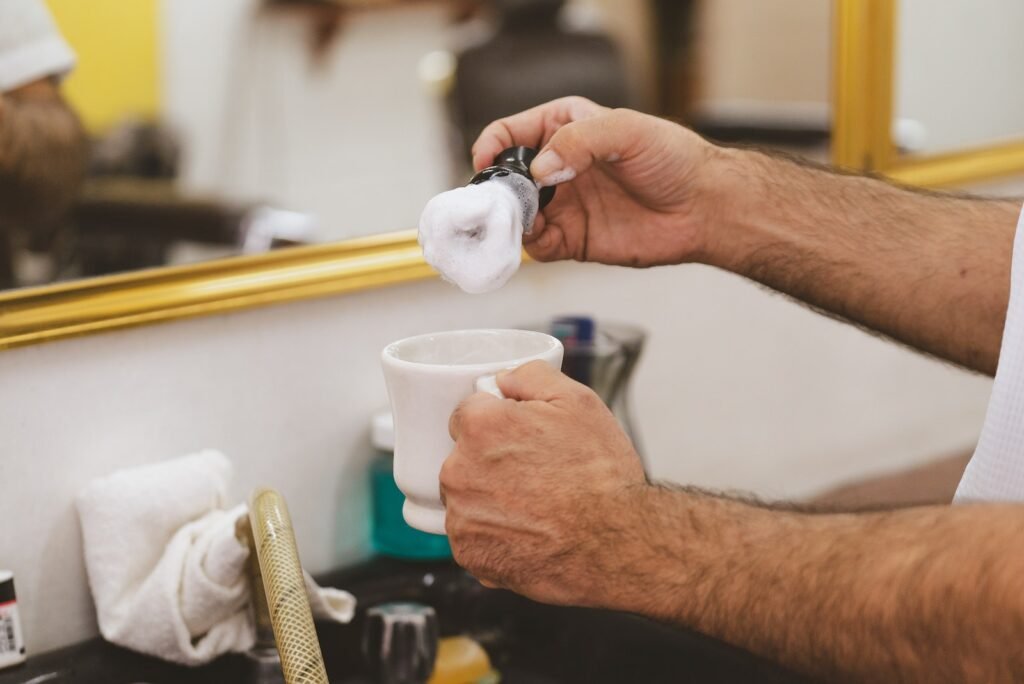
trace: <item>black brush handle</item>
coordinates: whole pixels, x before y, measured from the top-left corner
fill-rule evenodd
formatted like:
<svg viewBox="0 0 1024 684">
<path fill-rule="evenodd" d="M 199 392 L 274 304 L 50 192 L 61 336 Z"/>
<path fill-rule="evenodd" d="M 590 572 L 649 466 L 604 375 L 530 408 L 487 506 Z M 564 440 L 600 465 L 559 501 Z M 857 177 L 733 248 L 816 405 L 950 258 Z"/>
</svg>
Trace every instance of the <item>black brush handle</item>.
<svg viewBox="0 0 1024 684">
<path fill-rule="evenodd" d="M 470 184 L 478 184 L 486 181 L 496 176 L 503 176 L 513 172 L 524 176 L 532 182 L 535 182 L 529 170 L 530 165 L 538 153 L 537 149 L 521 146 L 507 148 L 494 157 L 492 166 L 487 167 L 476 174 L 470 179 Z M 543 209 L 551 200 L 555 193 L 555 186 L 550 186 L 539 189 L 539 209 Z"/>
</svg>

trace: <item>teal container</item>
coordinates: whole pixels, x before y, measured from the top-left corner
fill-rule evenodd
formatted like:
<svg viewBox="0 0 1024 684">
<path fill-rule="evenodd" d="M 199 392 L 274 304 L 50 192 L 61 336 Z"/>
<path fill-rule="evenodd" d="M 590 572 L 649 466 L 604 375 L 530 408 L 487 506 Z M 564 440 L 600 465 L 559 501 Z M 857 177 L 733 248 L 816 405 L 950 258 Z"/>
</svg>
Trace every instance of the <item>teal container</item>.
<svg viewBox="0 0 1024 684">
<path fill-rule="evenodd" d="M 405 521 L 402 512 L 405 498 L 395 482 L 393 468 L 394 428 L 391 414 L 387 412 L 374 415 L 371 436 L 376 453 L 371 465 L 371 482 L 373 506 L 373 513 L 371 542 L 376 552 L 382 555 L 407 560 L 442 560 L 451 558 L 451 550 L 446 536 L 430 534 L 410 527 Z"/>
</svg>

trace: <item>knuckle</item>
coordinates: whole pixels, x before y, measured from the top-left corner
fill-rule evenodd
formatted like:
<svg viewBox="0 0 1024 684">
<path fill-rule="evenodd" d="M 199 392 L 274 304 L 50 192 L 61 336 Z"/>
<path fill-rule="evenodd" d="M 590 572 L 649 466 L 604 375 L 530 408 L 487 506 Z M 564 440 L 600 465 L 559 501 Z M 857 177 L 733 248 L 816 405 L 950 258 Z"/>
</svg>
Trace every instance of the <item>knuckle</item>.
<svg viewBox="0 0 1024 684">
<path fill-rule="evenodd" d="M 476 566 L 474 575 L 482 580 L 488 581 L 496 585 L 506 585 L 514 578 L 514 574 L 508 566 L 504 553 L 499 549 L 493 547 L 478 555 L 480 556 L 475 560 Z"/>
<path fill-rule="evenodd" d="M 510 117 L 506 116 L 493 121 L 485 127 L 484 131 L 492 136 L 504 131 L 507 130 L 508 124 Z"/>
<path fill-rule="evenodd" d="M 467 437 L 471 439 L 479 430 L 480 422 L 487 420 L 479 405 L 465 400 L 457 406 L 449 418 L 449 435 L 457 442 Z"/>
<path fill-rule="evenodd" d="M 453 560 L 461 567 L 474 574 L 479 571 L 477 559 L 470 544 L 465 543 L 461 536 L 457 531 L 454 535 L 449 531 L 449 538 Z"/>
<path fill-rule="evenodd" d="M 451 496 L 455 489 L 451 467 L 448 464 L 447 460 L 442 466 L 439 476 L 439 482 L 442 502 L 447 506 L 451 499 Z"/>
<path fill-rule="evenodd" d="M 598 410 L 604 407 L 604 403 L 592 389 L 582 385 L 574 389 L 576 401 L 579 407 L 587 412 Z"/>
<path fill-rule="evenodd" d="M 460 515 L 449 515 L 446 520 L 446 531 L 448 535 L 453 559 L 457 564 L 478 579 L 497 580 L 501 578 L 500 563 L 496 561 L 496 551 L 486 537 L 472 531 L 472 527 Z"/>
<path fill-rule="evenodd" d="M 461 521 L 457 511 L 450 507 L 446 507 L 445 522 L 445 530 L 451 546 L 454 551 L 457 546 L 461 547 L 461 534 L 462 530 Z"/>
<path fill-rule="evenodd" d="M 458 441 L 460 434 L 462 419 L 462 413 L 463 409 L 461 403 L 452 413 L 449 418 L 448 429 L 450 437 L 455 441 Z"/>
<path fill-rule="evenodd" d="M 591 108 L 596 107 L 596 103 L 585 97 L 577 95 L 571 95 L 562 98 L 561 104 L 563 104 L 568 108 L 570 112 L 579 112 Z"/>
<path fill-rule="evenodd" d="M 603 122 L 606 129 L 612 131 L 624 131 L 633 130 L 629 128 L 637 122 L 638 113 L 632 110 L 621 108 L 610 110 L 603 118 Z"/>
<path fill-rule="evenodd" d="M 546 250 L 540 253 L 535 257 L 538 262 L 545 263 L 551 263 L 559 260 L 560 256 L 558 245 L 553 245 Z"/>
<path fill-rule="evenodd" d="M 468 441 L 472 441 L 476 433 L 475 422 L 466 410 L 461 410 L 458 422 L 458 434 L 453 436 L 457 444 L 464 444 Z"/>
<path fill-rule="evenodd" d="M 539 359 L 535 359 L 521 366 L 522 369 L 528 369 L 532 371 L 542 371 L 546 372 L 551 366 L 545 361 Z"/>
<path fill-rule="evenodd" d="M 586 118 L 606 109 L 588 98 L 578 96 L 569 96 L 562 99 L 561 105 L 565 107 L 569 114 L 570 120 L 578 120 Z"/>
<path fill-rule="evenodd" d="M 466 546 L 461 541 L 458 535 L 447 529 L 453 559 L 459 566 L 465 569 L 469 569 L 470 558 Z"/>
<path fill-rule="evenodd" d="M 462 479 L 461 467 L 456 459 L 455 454 L 451 454 L 443 463 L 440 471 L 439 480 L 442 488 L 448 498 L 453 493 L 459 490 Z"/>
<path fill-rule="evenodd" d="M 581 145 L 584 141 L 584 137 L 580 130 L 579 126 L 574 123 L 569 123 L 559 129 L 553 137 L 551 142 L 552 146 L 562 150 L 575 148 Z"/>
<path fill-rule="evenodd" d="M 638 120 L 640 114 L 633 110 L 625 108 L 617 108 L 608 112 L 607 116 L 610 122 L 616 125 L 626 125 Z"/>
<path fill-rule="evenodd" d="M 555 260 L 557 245 L 552 245 L 545 247 L 535 242 L 525 246 L 526 251 L 533 260 L 538 262 L 545 263 Z"/>
<path fill-rule="evenodd" d="M 460 440 L 476 441 L 480 436 L 486 434 L 490 414 L 486 405 L 482 405 L 478 403 L 463 404 L 459 410 L 459 420 L 458 427 Z"/>
</svg>

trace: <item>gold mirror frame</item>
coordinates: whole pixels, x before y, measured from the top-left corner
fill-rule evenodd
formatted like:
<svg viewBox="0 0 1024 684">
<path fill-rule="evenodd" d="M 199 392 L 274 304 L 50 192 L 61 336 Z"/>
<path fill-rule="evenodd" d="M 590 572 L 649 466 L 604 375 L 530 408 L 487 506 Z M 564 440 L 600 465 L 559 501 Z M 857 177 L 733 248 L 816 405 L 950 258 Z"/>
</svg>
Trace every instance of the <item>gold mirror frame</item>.
<svg viewBox="0 0 1024 684">
<path fill-rule="evenodd" d="M 355 291 L 432 277 L 434 273 L 423 261 L 413 230 L 337 243 L 293 248 L 258 255 L 237 257 L 191 265 L 166 267 L 0 293 L 0 349 L 163 321 Z M 869 171 L 880 171 L 905 183 L 933 186 L 968 182 L 1024 171 L 1024 142 L 925 158 L 897 158 L 891 137 L 893 70 L 897 0 L 834 0 L 833 161 L 839 165 Z"/>
<path fill-rule="evenodd" d="M 894 119 L 894 75 L 897 39 L 898 0 L 835 0 L 833 33 L 836 40 L 833 79 L 833 122 L 832 161 L 837 165 L 864 171 L 879 172 L 898 181 L 913 185 L 934 187 L 966 184 L 1024 172 L 1024 140 L 1010 142 L 930 156 L 899 156 L 892 137 L 892 123 Z"/>
<path fill-rule="evenodd" d="M 373 288 L 433 276 L 434 272 L 424 261 L 413 230 L 335 243 L 293 248 L 190 265 L 165 267 L 0 293 L 0 349 L 157 322 Z"/>
</svg>

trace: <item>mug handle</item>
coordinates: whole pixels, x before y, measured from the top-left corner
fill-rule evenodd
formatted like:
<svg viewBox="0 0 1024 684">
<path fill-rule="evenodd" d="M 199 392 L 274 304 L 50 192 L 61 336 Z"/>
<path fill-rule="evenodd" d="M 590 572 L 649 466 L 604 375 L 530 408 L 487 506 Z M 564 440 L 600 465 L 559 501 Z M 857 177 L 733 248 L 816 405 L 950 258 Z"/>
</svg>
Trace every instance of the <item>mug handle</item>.
<svg viewBox="0 0 1024 684">
<path fill-rule="evenodd" d="M 504 399 L 506 398 L 498 386 L 496 380 L 496 375 L 491 374 L 479 377 L 475 382 L 475 387 L 476 391 L 490 394 L 500 399 Z"/>
</svg>

